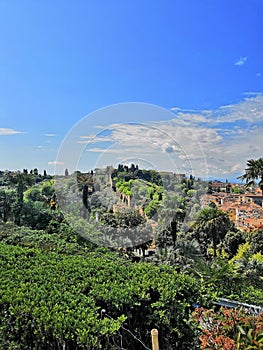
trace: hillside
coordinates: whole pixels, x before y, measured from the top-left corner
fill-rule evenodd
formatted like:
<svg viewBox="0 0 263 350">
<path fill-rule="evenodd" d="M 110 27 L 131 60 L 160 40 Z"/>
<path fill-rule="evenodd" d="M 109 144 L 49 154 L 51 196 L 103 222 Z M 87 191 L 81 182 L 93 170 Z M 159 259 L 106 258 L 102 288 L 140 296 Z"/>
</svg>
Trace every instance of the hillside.
<svg viewBox="0 0 263 350">
<path fill-rule="evenodd" d="M 0 179 L 0 250 L 1 284 L 0 313 L 1 322 L 0 343 L 2 349 L 144 349 L 150 346 L 150 330 L 158 327 L 162 349 L 181 348 L 190 350 L 195 346 L 201 346 L 192 313 L 198 304 L 209 308 L 218 297 L 231 299 L 263 306 L 263 256 L 263 230 L 258 230 L 248 233 L 239 231 L 229 216 L 214 203 L 209 201 L 203 207 L 203 199 L 208 190 L 208 184 L 201 180 L 184 174 L 158 173 L 152 170 L 141 170 L 135 165 L 127 167 L 120 165 L 115 169 L 110 167 L 85 173 L 78 172 L 56 177 L 46 174 L 38 174 L 38 170 L 18 172 L 1 172 Z"/>
</svg>

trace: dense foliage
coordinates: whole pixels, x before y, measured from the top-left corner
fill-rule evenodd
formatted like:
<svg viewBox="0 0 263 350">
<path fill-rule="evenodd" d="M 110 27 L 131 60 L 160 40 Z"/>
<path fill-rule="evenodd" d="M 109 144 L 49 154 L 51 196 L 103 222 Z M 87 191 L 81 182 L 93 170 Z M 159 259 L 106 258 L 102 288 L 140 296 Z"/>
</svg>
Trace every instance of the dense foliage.
<svg viewBox="0 0 263 350">
<path fill-rule="evenodd" d="M 110 167 L 85 173 L 77 172 L 71 175 L 67 172 L 56 179 L 46 173 L 42 175 L 36 169 L 20 172 L 0 172 L 0 349 L 8 350 L 75 349 L 150 349 L 150 332 L 153 327 L 158 329 L 161 349 L 212 349 L 211 340 L 221 350 L 228 344 L 230 349 L 253 349 L 254 344 L 261 344 L 260 326 L 263 319 L 224 310 L 216 311 L 202 309 L 202 317 L 212 319 L 217 328 L 210 335 L 200 324 L 201 313 L 195 314 L 195 321 L 191 315 L 195 305 L 211 306 L 212 301 L 222 297 L 263 306 L 263 231 L 259 230 L 248 234 L 237 230 L 227 215 L 212 203 L 206 207 L 202 207 L 202 198 L 211 188 L 201 179 L 177 177 L 170 173 L 159 174 L 152 170 L 142 170 L 133 164 L 129 166 L 118 165 L 117 169 Z M 259 179 L 258 167 L 252 172 L 254 164 L 250 163 L 252 169 L 247 170 L 245 179 Z M 235 318 L 235 327 L 224 318 Z M 154 248 L 154 254 L 148 254 L 148 247 Z"/>
<path fill-rule="evenodd" d="M 140 343 L 131 335 L 129 331 L 149 346 L 151 327 L 157 327 L 160 331 L 160 339 L 163 349 L 180 348 L 191 349 L 191 329 L 187 322 L 194 302 L 202 300 L 202 291 L 198 283 L 192 278 L 178 274 L 168 266 L 154 266 L 147 263 L 134 264 L 105 251 L 83 252 L 73 255 L 68 255 L 55 252 L 44 252 L 39 249 L 16 247 L 2 243 L 0 247 L 1 284 L 0 303 L 0 315 L 1 319 L 0 340 L 1 349 L 118 349 L 122 347 L 132 349 L 141 349 Z"/>
</svg>

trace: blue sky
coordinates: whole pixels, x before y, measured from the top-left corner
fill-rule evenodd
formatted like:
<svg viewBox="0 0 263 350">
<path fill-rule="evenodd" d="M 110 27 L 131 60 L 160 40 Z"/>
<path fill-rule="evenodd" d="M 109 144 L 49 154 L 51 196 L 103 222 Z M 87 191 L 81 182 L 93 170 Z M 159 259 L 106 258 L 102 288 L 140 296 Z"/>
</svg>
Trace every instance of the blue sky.
<svg viewBox="0 0 263 350">
<path fill-rule="evenodd" d="M 63 140 L 78 143 L 93 136 L 93 147 L 86 142 L 88 148 L 92 150 L 86 157 L 82 156 L 83 169 L 98 164 L 98 158 L 113 164 L 125 160 L 125 154 L 120 154 L 120 149 L 125 150 L 127 160 L 138 157 L 137 153 L 133 153 L 135 145 L 147 151 L 144 155 L 144 164 L 153 162 L 166 170 L 172 165 L 165 157 L 172 158 L 178 171 L 189 169 L 179 162 L 185 157 L 189 160 L 197 158 L 195 145 L 183 138 L 179 128 L 180 121 L 202 145 L 208 176 L 236 177 L 244 168 L 247 159 L 262 156 L 263 104 L 263 4 L 261 0 L 248 0 L 99 1 L 36 1 L 0 0 L 0 97 L 0 149 L 1 169 L 38 168 L 53 173 L 55 161 L 62 163 L 61 168 L 68 165 L 66 160 L 57 155 Z M 115 118 L 112 112 L 92 115 L 85 130 L 74 126 L 85 116 L 109 105 L 127 102 L 135 102 L 159 106 L 168 112 L 155 115 L 152 109 L 140 115 L 139 109 L 134 116 Z M 108 130 L 108 140 L 101 140 L 96 133 L 101 130 Z M 128 124 L 134 122 L 143 124 L 147 130 Z M 139 142 L 143 139 L 149 144 L 153 140 L 151 149 Z M 197 176 L 201 170 L 191 162 Z M 150 132 L 159 128 L 159 136 Z M 72 132 L 80 133 L 71 140 Z M 169 134 L 165 140 L 164 130 Z M 124 127 L 120 125 L 124 122 L 129 123 Z M 75 152 L 71 157 L 80 157 Z M 157 153 L 154 145 L 160 149 Z"/>
</svg>

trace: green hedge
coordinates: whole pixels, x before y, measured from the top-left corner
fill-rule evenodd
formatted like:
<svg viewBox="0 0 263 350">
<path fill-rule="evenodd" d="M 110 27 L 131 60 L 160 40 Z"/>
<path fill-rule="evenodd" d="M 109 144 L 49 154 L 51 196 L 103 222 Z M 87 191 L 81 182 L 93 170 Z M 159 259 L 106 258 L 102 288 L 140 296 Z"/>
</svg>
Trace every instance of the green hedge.
<svg viewBox="0 0 263 350">
<path fill-rule="evenodd" d="M 201 301 L 201 288 L 195 280 L 187 276 L 179 275 L 168 266 L 156 266 L 146 263 L 133 264 L 119 257 L 115 253 L 90 252 L 80 255 L 66 255 L 55 252 L 44 252 L 37 249 L 14 246 L 0 243 L 0 349 L 38 350 L 51 349 L 118 349 L 122 346 L 126 349 L 145 349 L 127 330 L 129 330 L 150 348 L 150 329 L 159 328 L 161 349 L 192 349 L 193 333 L 188 323 L 192 302 Z"/>
</svg>

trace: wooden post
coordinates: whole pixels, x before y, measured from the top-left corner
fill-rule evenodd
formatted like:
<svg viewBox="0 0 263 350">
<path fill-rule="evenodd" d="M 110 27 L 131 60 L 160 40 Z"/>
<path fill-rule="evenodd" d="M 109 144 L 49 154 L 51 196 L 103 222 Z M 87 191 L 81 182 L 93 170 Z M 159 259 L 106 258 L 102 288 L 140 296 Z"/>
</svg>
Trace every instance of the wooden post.
<svg viewBox="0 0 263 350">
<path fill-rule="evenodd" d="M 159 350 L 158 334 L 158 330 L 157 329 L 153 329 L 151 330 L 152 342 L 152 350 Z"/>
</svg>

